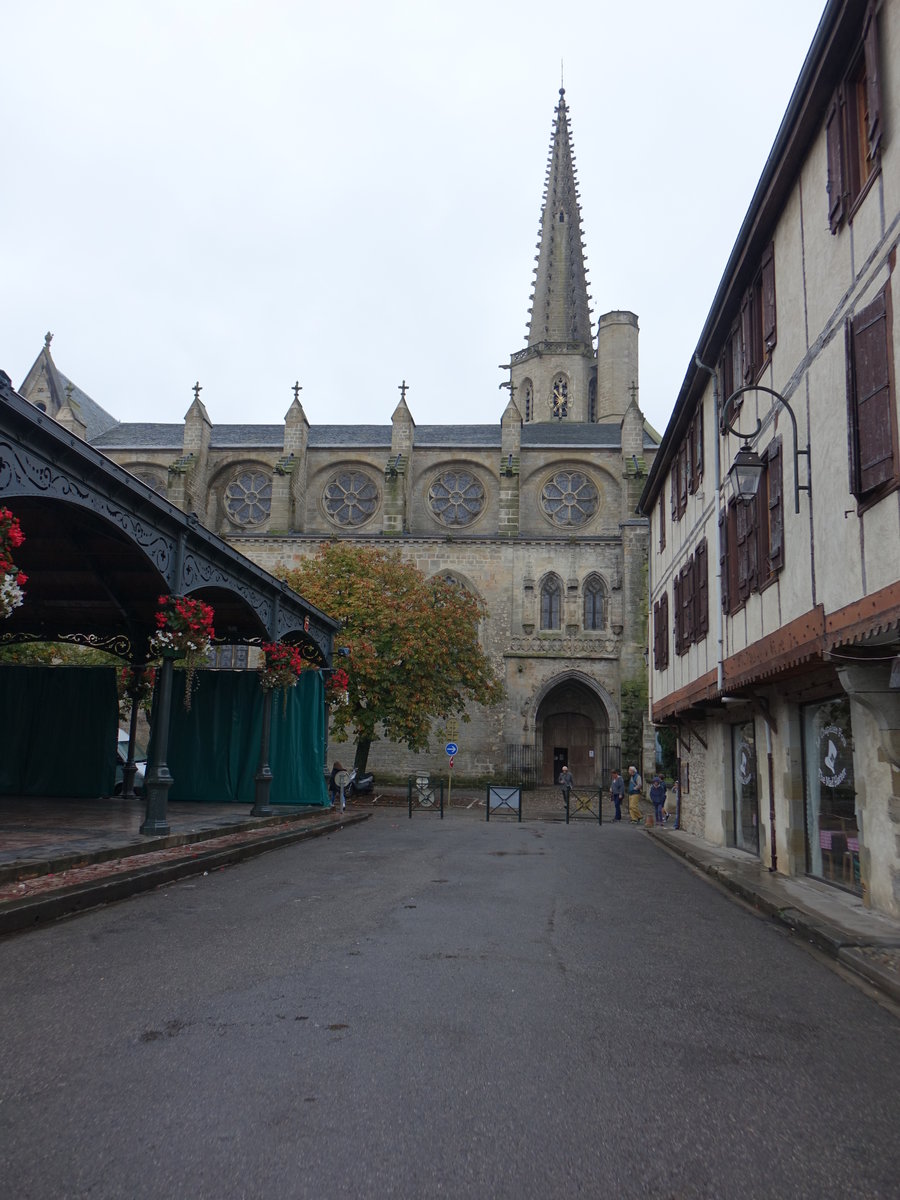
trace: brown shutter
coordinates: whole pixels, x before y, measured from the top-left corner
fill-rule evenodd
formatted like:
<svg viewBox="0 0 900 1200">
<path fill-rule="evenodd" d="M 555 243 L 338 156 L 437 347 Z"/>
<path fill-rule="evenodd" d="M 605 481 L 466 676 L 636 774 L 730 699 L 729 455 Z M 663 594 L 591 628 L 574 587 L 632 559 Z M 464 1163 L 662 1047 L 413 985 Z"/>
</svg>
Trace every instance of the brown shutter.
<svg viewBox="0 0 900 1200">
<path fill-rule="evenodd" d="M 687 483 L 687 490 L 690 494 L 694 494 L 696 487 L 696 478 L 694 465 L 695 459 L 695 422 L 692 420 L 688 428 L 685 441 L 686 461 Z"/>
<path fill-rule="evenodd" d="M 682 580 L 681 584 L 682 628 L 683 647 L 685 651 L 695 640 L 694 620 L 694 560 L 692 556 L 681 572 Z"/>
<path fill-rule="evenodd" d="M 664 495 L 661 491 L 659 499 L 658 511 L 659 531 L 659 551 L 665 550 L 666 545 L 666 524 Z"/>
<path fill-rule="evenodd" d="M 745 601 L 750 592 L 748 537 L 748 516 L 751 506 L 743 502 L 737 502 L 734 509 L 735 513 L 737 552 L 737 573 L 738 595 L 741 601 Z"/>
<path fill-rule="evenodd" d="M 678 517 L 678 491 L 677 474 L 678 458 L 677 454 L 673 458 L 670 477 L 671 499 L 671 515 L 673 527 Z"/>
<path fill-rule="evenodd" d="M 684 651 L 682 627 L 681 585 L 682 580 L 680 571 L 673 579 L 674 637 L 674 647 L 676 655 L 681 655 Z"/>
<path fill-rule="evenodd" d="M 654 602 L 653 613 L 653 661 L 654 669 L 660 670 L 661 654 L 660 621 L 660 601 Z"/>
<path fill-rule="evenodd" d="M 879 59 L 877 28 L 877 22 L 874 3 L 870 3 L 864 22 L 863 30 L 867 99 L 867 135 L 870 155 L 873 162 L 877 159 L 880 150 L 882 135 Z"/>
<path fill-rule="evenodd" d="M 719 563 L 720 575 L 721 601 L 722 609 L 726 614 L 729 610 L 729 554 L 730 548 L 729 544 L 727 510 L 722 509 L 719 514 L 718 522 L 720 533 L 720 559 Z"/>
<path fill-rule="evenodd" d="M 758 591 L 760 584 L 759 561 L 759 532 L 760 520 L 759 495 L 757 494 L 756 501 L 743 506 L 747 509 L 746 515 L 748 582 L 750 591 Z"/>
<path fill-rule="evenodd" d="M 768 248 L 763 256 L 761 268 L 762 316 L 762 331 L 764 350 L 770 354 L 776 344 L 777 336 L 774 242 Z"/>
<path fill-rule="evenodd" d="M 854 318 L 852 324 L 853 391 L 850 417 L 855 421 L 856 438 L 858 495 L 863 495 L 893 478 L 894 468 L 886 298 L 884 291 Z"/>
<path fill-rule="evenodd" d="M 694 419 L 694 443 L 693 464 L 695 475 L 695 492 L 698 488 L 703 475 L 703 406 L 701 401 Z"/>
<path fill-rule="evenodd" d="M 679 519 L 685 511 L 687 504 L 688 467 L 687 454 L 687 443 L 682 441 L 678 456 L 678 472 L 679 478 L 678 483 L 679 487 L 678 500 L 678 513 Z"/>
<path fill-rule="evenodd" d="M 773 574 L 784 566 L 784 513 L 783 490 L 783 459 L 781 438 L 770 443 L 767 456 L 768 460 L 767 472 L 768 488 L 768 562 L 769 572 Z"/>
<path fill-rule="evenodd" d="M 666 591 L 661 598 L 660 604 L 661 612 L 661 660 L 662 668 L 665 669 L 668 665 L 669 657 L 668 594 Z"/>
<path fill-rule="evenodd" d="M 836 233 L 845 216 L 844 155 L 844 141 L 842 127 L 842 95 L 839 88 L 832 101 L 826 117 L 827 178 L 828 210 L 829 223 L 832 234 Z"/>
<path fill-rule="evenodd" d="M 708 632 L 709 626 L 708 587 L 708 555 L 706 539 L 703 539 L 696 548 L 694 559 L 695 583 L 694 589 L 696 601 L 695 641 L 702 640 Z"/>
<path fill-rule="evenodd" d="M 743 297 L 741 305 L 741 326 L 742 360 L 740 377 L 744 385 L 751 383 L 755 372 L 756 365 L 753 360 L 753 341 L 752 298 L 749 290 Z"/>
</svg>

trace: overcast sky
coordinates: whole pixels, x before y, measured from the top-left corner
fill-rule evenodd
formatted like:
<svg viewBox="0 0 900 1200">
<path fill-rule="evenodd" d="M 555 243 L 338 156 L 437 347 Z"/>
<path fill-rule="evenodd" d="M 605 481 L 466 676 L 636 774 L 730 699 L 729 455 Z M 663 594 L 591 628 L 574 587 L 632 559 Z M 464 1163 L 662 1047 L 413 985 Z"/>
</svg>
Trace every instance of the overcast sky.
<svg viewBox="0 0 900 1200">
<path fill-rule="evenodd" d="M 404 378 L 416 423 L 497 422 L 508 398 L 498 366 L 524 345 L 543 184 L 562 61 L 578 170 L 593 315 L 626 308 L 640 316 L 641 408 L 659 430 L 665 427 L 715 291 L 825 5 L 823 0 L 631 0 L 573 0 L 555 5 L 524 0 L 293 0 L 7 0 L 0 13 L 3 52 L 0 364 L 19 386 L 50 330 L 58 368 L 121 420 L 181 421 L 197 379 L 212 423 L 282 421 L 298 378 L 309 422 L 389 422 Z"/>
</svg>

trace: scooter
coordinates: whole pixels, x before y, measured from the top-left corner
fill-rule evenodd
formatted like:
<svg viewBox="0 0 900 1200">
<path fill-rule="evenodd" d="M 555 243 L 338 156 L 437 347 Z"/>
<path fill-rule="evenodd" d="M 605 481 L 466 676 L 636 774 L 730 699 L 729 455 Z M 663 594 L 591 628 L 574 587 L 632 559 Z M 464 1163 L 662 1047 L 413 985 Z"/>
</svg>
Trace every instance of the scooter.
<svg viewBox="0 0 900 1200">
<path fill-rule="evenodd" d="M 366 773 L 359 775 L 356 766 L 350 771 L 350 779 L 345 789 L 345 794 L 349 797 L 356 795 L 369 794 L 373 791 L 374 785 L 374 773 Z"/>
</svg>

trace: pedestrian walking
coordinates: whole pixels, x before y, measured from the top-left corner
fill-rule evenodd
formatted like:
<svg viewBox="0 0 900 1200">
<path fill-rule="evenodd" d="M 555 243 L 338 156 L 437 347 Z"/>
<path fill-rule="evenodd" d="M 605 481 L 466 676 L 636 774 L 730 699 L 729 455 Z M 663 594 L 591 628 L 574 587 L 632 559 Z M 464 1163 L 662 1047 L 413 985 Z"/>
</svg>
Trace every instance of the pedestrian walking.
<svg viewBox="0 0 900 1200">
<path fill-rule="evenodd" d="M 654 806 L 654 818 L 657 824 L 663 825 L 666 821 L 667 815 L 664 808 L 666 797 L 666 785 L 658 773 L 654 777 L 650 787 L 650 798 Z"/>
<path fill-rule="evenodd" d="M 343 766 L 335 759 L 329 778 L 328 787 L 332 808 L 336 803 L 339 795 L 342 801 L 342 808 L 344 807 L 342 790 L 336 782 L 336 776 L 340 773 L 345 772 Z"/>
<path fill-rule="evenodd" d="M 629 779 L 628 783 L 629 811 L 632 824 L 642 824 L 642 816 L 639 802 L 642 794 L 643 786 L 642 779 L 635 766 L 631 765 L 628 769 Z"/>
<path fill-rule="evenodd" d="M 610 790 L 611 794 L 611 798 L 615 807 L 615 815 L 613 819 L 616 821 L 621 821 L 621 806 L 623 798 L 625 794 L 625 784 L 623 778 L 618 770 L 613 770 Z"/>
<path fill-rule="evenodd" d="M 574 784 L 573 776 L 566 765 L 563 765 L 558 781 L 562 791 L 564 803 L 568 803 L 569 793 Z"/>
</svg>

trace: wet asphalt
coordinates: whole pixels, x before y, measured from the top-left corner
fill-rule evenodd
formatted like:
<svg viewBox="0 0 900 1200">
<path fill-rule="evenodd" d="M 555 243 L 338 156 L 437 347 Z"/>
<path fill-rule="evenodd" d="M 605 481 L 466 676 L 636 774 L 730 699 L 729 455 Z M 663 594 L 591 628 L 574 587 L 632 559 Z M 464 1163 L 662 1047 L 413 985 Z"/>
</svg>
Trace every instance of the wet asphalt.
<svg viewBox="0 0 900 1200">
<path fill-rule="evenodd" d="M 900 1023 L 892 1012 L 798 944 L 784 928 L 752 914 L 629 825 L 479 819 L 475 813 L 425 814 L 391 810 L 343 831 L 0 942 L 0 1192 L 20 1200 L 57 1198 L 430 1197 L 897 1197 L 900 1168 L 896 1124 L 900 1067 Z"/>
</svg>

